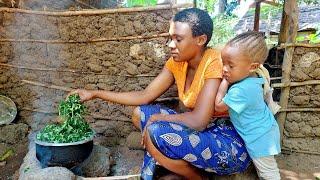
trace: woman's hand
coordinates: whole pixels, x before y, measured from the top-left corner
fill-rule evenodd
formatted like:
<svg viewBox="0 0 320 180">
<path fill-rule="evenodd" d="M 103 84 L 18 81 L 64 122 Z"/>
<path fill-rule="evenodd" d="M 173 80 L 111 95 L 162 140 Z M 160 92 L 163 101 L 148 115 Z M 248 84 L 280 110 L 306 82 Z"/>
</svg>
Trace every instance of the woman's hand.
<svg viewBox="0 0 320 180">
<path fill-rule="evenodd" d="M 82 101 L 87 101 L 93 99 L 94 95 L 93 97 L 93 92 L 89 90 L 81 89 L 77 89 L 77 90 L 70 92 L 67 96 L 67 97 L 73 94 L 79 94 L 80 98 L 81 101 L 84 102 Z"/>
<path fill-rule="evenodd" d="M 146 131 L 147 127 L 154 122 L 159 120 L 163 120 L 163 118 L 161 118 L 165 115 L 163 114 L 155 114 L 153 115 L 149 118 L 147 123 L 144 128 L 142 134 L 141 144 L 145 149 L 145 145 Z"/>
</svg>

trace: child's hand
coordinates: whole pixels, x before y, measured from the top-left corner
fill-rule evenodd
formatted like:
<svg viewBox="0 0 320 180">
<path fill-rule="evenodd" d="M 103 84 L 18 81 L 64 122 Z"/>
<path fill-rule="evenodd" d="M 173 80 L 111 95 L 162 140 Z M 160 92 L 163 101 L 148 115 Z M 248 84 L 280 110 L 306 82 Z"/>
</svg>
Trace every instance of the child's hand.
<svg viewBox="0 0 320 180">
<path fill-rule="evenodd" d="M 226 77 L 224 75 L 221 83 L 222 84 L 227 85 L 229 88 L 230 83 L 231 82 L 227 81 Z"/>
<path fill-rule="evenodd" d="M 71 92 L 66 96 L 68 97 L 73 94 L 79 94 L 80 98 L 81 101 L 84 102 L 82 101 L 87 101 L 93 99 L 93 93 L 92 95 L 91 91 L 82 89 L 78 89 L 76 90 Z"/>
</svg>

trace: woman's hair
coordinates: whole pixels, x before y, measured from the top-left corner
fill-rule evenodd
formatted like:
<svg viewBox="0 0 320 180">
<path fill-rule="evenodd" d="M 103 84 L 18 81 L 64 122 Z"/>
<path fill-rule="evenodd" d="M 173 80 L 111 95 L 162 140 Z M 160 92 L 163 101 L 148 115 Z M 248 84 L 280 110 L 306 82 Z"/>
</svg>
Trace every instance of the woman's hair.
<svg viewBox="0 0 320 180">
<path fill-rule="evenodd" d="M 204 34 L 207 36 L 207 40 L 205 44 L 205 46 L 207 45 L 210 40 L 212 36 L 213 27 L 213 23 L 211 18 L 207 12 L 203 10 L 196 8 L 189 8 L 181 11 L 176 14 L 175 15 L 173 19 L 174 22 L 183 22 L 188 24 L 191 28 L 193 37 L 199 36 Z"/>
<path fill-rule="evenodd" d="M 267 59 L 268 53 L 268 49 L 265 40 L 264 35 L 260 32 L 250 31 L 238 35 L 232 39 L 227 43 L 227 46 L 241 48 L 251 60 L 253 62 L 257 62 L 261 64 L 263 64 L 266 59 Z"/>
</svg>

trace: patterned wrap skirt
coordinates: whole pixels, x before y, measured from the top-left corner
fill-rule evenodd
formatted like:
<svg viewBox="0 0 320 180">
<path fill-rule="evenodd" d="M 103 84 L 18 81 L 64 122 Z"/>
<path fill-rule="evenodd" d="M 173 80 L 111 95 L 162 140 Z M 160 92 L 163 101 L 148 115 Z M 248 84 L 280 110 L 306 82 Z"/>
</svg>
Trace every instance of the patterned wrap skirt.
<svg viewBox="0 0 320 180">
<path fill-rule="evenodd" d="M 250 164 L 251 160 L 248 154 L 243 141 L 234 128 L 228 118 L 217 118 L 210 123 L 204 131 L 197 131 L 179 123 L 158 120 L 148 126 L 147 129 L 154 146 L 164 155 L 169 158 L 175 160 L 184 160 L 196 167 L 207 172 L 211 172 L 220 175 L 227 175 L 245 171 Z M 141 129 L 144 129 L 148 119 L 154 114 L 177 114 L 174 110 L 158 105 L 145 105 L 140 106 L 141 118 Z M 156 160 L 147 152 L 145 152 L 143 164 L 141 170 L 141 177 L 146 180 L 151 180 L 156 166 Z"/>
</svg>

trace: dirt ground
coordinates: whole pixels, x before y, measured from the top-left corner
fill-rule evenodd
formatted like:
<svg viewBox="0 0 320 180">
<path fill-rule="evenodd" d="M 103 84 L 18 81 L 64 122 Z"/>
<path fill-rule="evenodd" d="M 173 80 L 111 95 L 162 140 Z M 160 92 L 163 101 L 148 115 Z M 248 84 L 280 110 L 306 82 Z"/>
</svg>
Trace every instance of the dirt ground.
<svg viewBox="0 0 320 180">
<path fill-rule="evenodd" d="M 277 161 L 280 168 L 281 174 L 282 179 L 287 180 L 312 180 L 320 178 L 320 155 L 313 155 L 298 153 L 288 152 L 284 152 L 277 157 Z M 140 150 L 129 150 L 126 146 L 120 145 L 119 147 L 112 149 L 113 153 L 113 160 L 112 175 L 138 174 L 141 166 L 143 152 Z M 28 148 L 28 142 L 24 141 L 15 146 L 15 154 L 9 158 L 4 166 L 0 166 L 0 180 L 15 180 L 19 178 L 18 173 L 19 169 L 24 157 L 27 152 Z"/>
<path fill-rule="evenodd" d="M 12 147 L 14 150 L 14 155 L 5 160 L 5 165 L 0 165 L 0 180 L 17 180 L 19 176 L 18 175 L 19 168 L 23 161 L 23 159 L 28 151 L 28 144 L 27 140 L 25 140 L 18 144 L 15 144 L 14 147 Z"/>
</svg>

